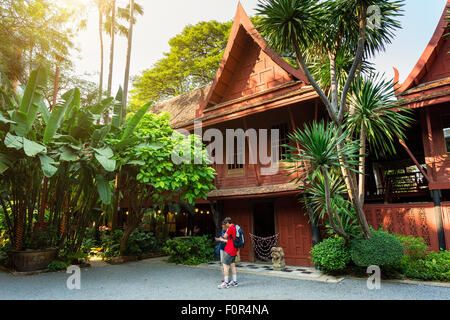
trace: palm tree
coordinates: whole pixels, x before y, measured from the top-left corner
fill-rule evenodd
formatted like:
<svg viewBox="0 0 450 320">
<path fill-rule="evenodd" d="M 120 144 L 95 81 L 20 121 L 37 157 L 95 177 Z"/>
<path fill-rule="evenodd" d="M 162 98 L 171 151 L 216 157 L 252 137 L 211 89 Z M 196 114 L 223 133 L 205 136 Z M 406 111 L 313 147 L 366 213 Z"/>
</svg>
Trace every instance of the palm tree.
<svg viewBox="0 0 450 320">
<path fill-rule="evenodd" d="M 369 143 L 377 156 L 380 150 L 385 153 L 392 154 L 396 152 L 393 142 L 399 138 L 404 139 L 404 131 L 411 123 L 414 120 L 406 114 L 412 114 L 410 109 L 400 106 L 398 101 L 395 96 L 393 81 L 387 81 L 379 74 L 372 73 L 365 77 L 359 77 L 356 82 L 352 85 L 349 100 L 350 109 L 352 110 L 346 119 L 346 125 L 351 135 L 359 137 L 360 147 L 359 173 L 358 194 L 361 203 L 364 203 L 365 169 L 365 159 L 367 143 Z"/>
<path fill-rule="evenodd" d="M 109 34 L 111 38 L 110 53 L 109 75 L 108 76 L 108 93 L 111 94 L 112 86 L 113 67 L 114 57 L 115 34 L 116 24 L 115 26 L 116 18 L 116 0 L 112 0 L 110 9 L 111 15 L 111 20 L 110 25 L 111 25 L 109 29 Z"/>
<path fill-rule="evenodd" d="M 130 5 L 128 5 L 124 8 L 116 7 L 116 0 L 109 0 L 107 12 L 106 17 L 104 24 L 104 29 L 107 30 L 107 34 L 111 37 L 110 50 L 110 54 L 109 69 L 107 89 L 109 94 L 111 94 L 112 90 L 113 69 L 114 63 L 115 35 L 118 34 L 123 36 L 128 37 L 129 32 L 129 28 L 121 23 L 121 20 L 130 23 L 131 20 L 134 26 L 136 22 L 136 15 L 143 15 L 143 7 L 137 3 L 134 4 L 134 14 L 133 12 L 134 19 L 130 20 Z M 109 122 L 109 114 L 105 114 L 105 122 Z"/>
<path fill-rule="evenodd" d="M 341 219 L 332 204 L 332 199 L 334 195 L 339 193 L 339 184 L 335 174 L 343 165 L 349 170 L 354 170 L 352 167 L 358 164 L 358 141 L 351 141 L 348 143 L 344 143 L 348 136 L 348 132 L 340 133 L 332 123 L 325 124 L 323 121 L 319 123 L 314 122 L 310 125 L 305 125 L 302 130 L 298 129 L 288 135 L 289 139 L 297 145 L 302 145 L 301 149 L 289 145 L 285 145 L 288 149 L 287 162 L 293 164 L 290 168 L 296 176 L 292 181 L 296 182 L 304 192 L 308 193 L 310 187 L 319 184 L 323 185 L 324 209 L 328 217 L 330 223 L 335 232 L 348 241 L 349 238 L 343 227 Z M 337 151 L 339 145 L 343 145 L 339 153 L 345 156 L 347 160 L 344 165 L 340 160 L 340 156 Z"/>
<path fill-rule="evenodd" d="M 129 77 L 130 69 L 131 51 L 132 45 L 133 27 L 134 21 L 133 21 L 135 6 L 134 0 L 130 0 L 130 20 L 128 32 L 128 42 L 127 53 L 125 73 L 124 80 L 123 98 L 122 111 L 122 121 L 125 121 L 126 115 L 127 97 L 128 93 Z"/>
<path fill-rule="evenodd" d="M 99 90 L 98 101 L 100 102 L 102 98 L 103 92 L 103 86 L 104 64 L 104 55 L 103 32 L 103 18 L 106 13 L 107 13 L 108 7 L 108 0 L 95 0 L 95 2 L 97 6 L 99 17 L 99 31 L 100 53 L 100 67 L 99 86 Z"/>
<path fill-rule="evenodd" d="M 341 135 L 345 116 L 348 111 L 348 96 L 352 83 L 358 75 L 365 60 L 377 52 L 384 50 L 386 44 L 391 42 L 395 31 L 401 26 L 395 18 L 401 13 L 402 0 L 357 0 L 353 1 L 343 0 L 259 0 L 257 12 L 261 17 L 256 25 L 271 47 L 279 52 L 295 52 L 299 67 L 305 74 L 309 82 L 315 89 L 326 108 L 331 119 L 337 128 L 337 132 Z M 345 180 L 349 196 L 353 203 L 357 213 L 358 220 L 363 230 L 365 237 L 370 238 L 371 234 L 359 197 L 355 174 L 344 165 L 347 157 L 341 152 L 345 145 L 338 145 L 337 150 L 341 155 L 340 159 L 342 174 Z M 308 53 L 328 58 L 329 87 L 323 87 L 324 82 L 320 82 L 310 68 L 307 62 Z M 369 5 L 377 5 L 380 9 L 382 22 L 379 29 L 370 29 L 367 24 L 367 14 Z M 344 68 L 338 64 L 340 57 L 351 57 L 351 66 Z"/>
</svg>

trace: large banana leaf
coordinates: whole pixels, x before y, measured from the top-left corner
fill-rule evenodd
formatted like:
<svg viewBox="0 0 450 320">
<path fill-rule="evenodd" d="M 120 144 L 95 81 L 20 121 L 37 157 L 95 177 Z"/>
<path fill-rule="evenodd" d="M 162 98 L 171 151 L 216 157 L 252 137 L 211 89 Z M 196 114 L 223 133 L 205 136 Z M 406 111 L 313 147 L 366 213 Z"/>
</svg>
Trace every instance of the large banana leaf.
<svg viewBox="0 0 450 320">
<path fill-rule="evenodd" d="M 59 163 L 54 161 L 53 159 L 46 155 L 40 155 L 39 157 L 44 175 L 48 178 L 52 177 L 56 172 L 57 171 L 57 167 L 54 166 L 59 164 Z"/>
<path fill-rule="evenodd" d="M 26 135 L 29 131 L 29 128 L 27 124 L 28 118 L 27 114 L 24 113 L 19 110 L 12 110 L 11 115 L 12 113 L 12 118 L 16 124 L 11 125 L 11 128 L 13 132 L 22 137 Z"/>
<path fill-rule="evenodd" d="M 23 146 L 23 139 L 25 138 L 18 136 L 16 136 L 8 132 L 5 137 L 4 143 L 6 147 L 11 148 L 17 149 L 18 150 L 22 148 Z"/>
<path fill-rule="evenodd" d="M 111 203 L 112 193 L 113 193 L 109 181 L 105 179 L 106 178 L 102 175 L 97 175 L 96 178 L 96 184 L 98 193 L 103 203 L 107 205 Z"/>
<path fill-rule="evenodd" d="M 18 123 L 7 118 L 2 114 L 0 112 L 0 122 L 8 124 L 9 123 L 16 124 Z"/>
<path fill-rule="evenodd" d="M 106 171 L 111 172 L 115 170 L 116 162 L 115 160 L 108 157 L 104 155 L 99 153 L 95 153 L 95 157 L 102 166 Z"/>
<path fill-rule="evenodd" d="M 116 162 L 113 158 L 114 154 L 113 150 L 109 147 L 105 147 L 103 148 L 98 149 L 92 148 L 95 152 L 95 156 L 98 161 L 103 167 L 105 170 L 111 172 L 115 170 Z"/>
<path fill-rule="evenodd" d="M 13 126 L 14 130 L 17 134 L 21 136 L 25 136 L 30 130 L 32 125 L 36 118 L 38 112 L 43 102 L 43 96 L 42 91 L 45 87 L 47 82 L 47 76 L 45 71 L 42 67 L 37 69 L 31 72 L 29 81 L 25 89 L 24 95 L 23 95 L 19 109 L 20 113 L 15 113 L 12 120 L 18 122 L 18 125 Z M 26 114 L 26 118 L 22 117 Z M 16 128 L 21 128 L 17 131 Z"/>
<path fill-rule="evenodd" d="M 51 113 L 50 118 L 46 126 L 43 140 L 44 144 L 48 144 L 52 139 L 56 133 L 59 128 L 64 117 L 67 111 L 71 109 L 76 99 L 76 94 L 80 95 L 78 89 L 72 89 L 64 95 L 65 99 L 65 103 L 55 105 Z"/>
<path fill-rule="evenodd" d="M 117 93 L 115 98 L 116 102 L 114 105 L 114 109 L 113 111 L 114 113 L 112 117 L 112 123 L 111 121 L 112 127 L 113 127 L 117 129 L 120 128 L 122 121 L 122 116 L 123 118 L 122 111 L 122 102 L 123 94 L 122 87 L 119 87 L 119 89 Z"/>
<path fill-rule="evenodd" d="M 137 126 L 148 110 L 153 103 L 154 102 L 149 102 L 139 109 L 127 123 L 126 123 L 124 131 L 122 135 L 121 140 L 118 145 L 118 148 L 122 148 L 129 141 L 128 137 L 129 138 Z"/>
<path fill-rule="evenodd" d="M 96 104 L 89 107 L 89 111 L 93 114 L 95 115 L 99 115 L 103 114 L 106 109 L 110 106 L 114 99 L 115 98 L 109 97 L 107 98 L 102 100 L 101 102 Z"/>
<path fill-rule="evenodd" d="M 73 98 L 72 103 L 69 107 L 65 114 L 64 119 L 65 120 L 71 119 L 76 112 L 77 112 L 81 105 L 81 94 L 79 89 L 78 88 L 74 88 L 74 89 L 69 91 L 65 93 L 62 97 L 65 101 L 69 99 L 72 94 Z"/>
<path fill-rule="evenodd" d="M 99 129 L 94 130 L 93 135 L 92 133 L 91 143 L 92 147 L 96 147 L 104 140 L 106 136 L 109 132 L 111 128 L 110 124 Z"/>
<path fill-rule="evenodd" d="M 33 141 L 31 141 L 25 138 L 23 138 L 23 145 L 24 151 L 27 156 L 33 157 L 38 154 L 41 153 L 45 153 L 47 152 L 47 148 L 43 145 L 40 144 Z"/>
<path fill-rule="evenodd" d="M 66 146 L 62 146 L 64 147 L 60 148 L 60 161 L 76 161 L 78 158 L 76 152 L 75 152 L 70 148 Z"/>
<path fill-rule="evenodd" d="M 0 154 L 0 174 L 1 174 L 6 171 L 10 166 L 11 168 L 12 163 L 11 159 L 5 154 Z"/>
</svg>

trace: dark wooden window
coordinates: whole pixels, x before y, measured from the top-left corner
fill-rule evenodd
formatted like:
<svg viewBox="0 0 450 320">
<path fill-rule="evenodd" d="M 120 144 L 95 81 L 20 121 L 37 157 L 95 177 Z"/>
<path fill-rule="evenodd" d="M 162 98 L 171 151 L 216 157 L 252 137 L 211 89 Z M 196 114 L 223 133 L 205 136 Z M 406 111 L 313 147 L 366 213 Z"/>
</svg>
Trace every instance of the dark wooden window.
<svg viewBox="0 0 450 320">
<path fill-rule="evenodd" d="M 289 144 L 289 140 L 288 136 L 289 132 L 289 127 L 287 123 L 282 123 L 272 126 L 272 129 L 278 129 L 279 131 L 279 160 L 284 160 L 286 159 L 286 155 L 288 151 L 286 146 L 283 146 Z"/>
<path fill-rule="evenodd" d="M 233 163 L 230 163 L 226 166 L 228 166 L 228 170 L 241 169 L 243 169 L 244 166 L 243 163 L 238 163 L 239 161 L 239 159 L 246 159 L 242 157 L 245 157 L 244 150 L 240 150 L 240 148 L 238 148 L 238 144 L 236 140 L 235 139 L 233 154 Z M 245 145 L 244 148 L 245 150 Z"/>
<path fill-rule="evenodd" d="M 442 124 L 444 139 L 445 139 L 446 151 L 448 153 L 450 153 L 450 114 L 447 114 L 442 116 Z"/>
</svg>

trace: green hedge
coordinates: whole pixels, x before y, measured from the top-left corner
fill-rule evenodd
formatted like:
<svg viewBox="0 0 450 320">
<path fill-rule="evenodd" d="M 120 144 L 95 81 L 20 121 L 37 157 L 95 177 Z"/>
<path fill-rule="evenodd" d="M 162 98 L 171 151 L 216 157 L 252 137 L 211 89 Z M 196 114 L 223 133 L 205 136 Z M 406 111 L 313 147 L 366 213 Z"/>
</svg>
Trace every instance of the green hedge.
<svg viewBox="0 0 450 320">
<path fill-rule="evenodd" d="M 416 238 L 410 235 L 408 236 L 393 234 L 403 245 L 405 254 L 397 268 L 398 272 L 399 272 L 408 278 L 413 279 L 432 281 L 450 281 L 450 251 L 442 251 L 438 253 L 431 251 L 430 253 L 428 247 L 423 238 Z"/>
<path fill-rule="evenodd" d="M 416 258 L 409 256 L 405 256 L 401 263 L 401 272 L 409 278 L 423 280 L 427 280 L 434 281 L 432 280 L 446 281 L 446 282 L 450 281 L 450 251 L 442 251 L 438 253 L 434 252 L 427 253 L 425 257 L 421 258 Z"/>
<path fill-rule="evenodd" d="M 372 265 L 383 266 L 392 266 L 400 263 L 404 253 L 404 248 L 401 242 L 394 236 L 382 230 L 372 230 L 372 237 L 369 239 L 356 239 L 351 242 L 350 252 L 352 261 L 358 266 L 367 267 Z"/>
<path fill-rule="evenodd" d="M 336 236 L 332 238 L 328 238 L 317 244 L 311 249 L 311 254 L 313 263 L 321 269 L 328 272 L 341 270 L 345 268 L 350 261 L 350 254 L 348 248 L 344 244 L 344 239 Z"/>
<path fill-rule="evenodd" d="M 214 260 L 214 242 L 205 235 L 200 237 L 197 236 L 191 237 L 176 238 L 167 240 L 164 249 L 164 251 L 170 255 L 169 262 L 180 264 L 192 265 L 196 265 Z"/>
</svg>

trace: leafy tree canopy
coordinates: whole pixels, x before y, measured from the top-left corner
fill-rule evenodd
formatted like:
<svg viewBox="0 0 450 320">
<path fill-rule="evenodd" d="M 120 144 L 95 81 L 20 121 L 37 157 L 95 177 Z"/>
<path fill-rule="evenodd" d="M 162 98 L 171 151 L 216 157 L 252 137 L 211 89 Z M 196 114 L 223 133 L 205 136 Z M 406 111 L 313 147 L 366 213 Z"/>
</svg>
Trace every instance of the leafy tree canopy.
<svg viewBox="0 0 450 320">
<path fill-rule="evenodd" d="M 226 46 L 232 23 L 230 22 L 222 23 L 215 21 L 209 21 L 186 26 L 182 32 L 169 40 L 170 49 L 169 53 L 165 53 L 163 58 L 158 61 L 149 69 L 145 70 L 138 76 L 134 79 L 131 104 L 133 108 L 142 104 L 142 102 L 152 100 L 157 101 L 166 99 L 177 95 L 182 94 L 203 86 L 211 82 L 214 78 L 223 55 L 224 50 Z"/>
</svg>

